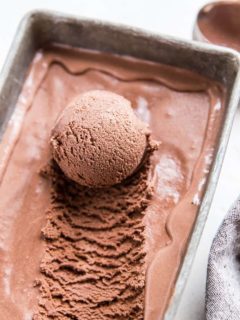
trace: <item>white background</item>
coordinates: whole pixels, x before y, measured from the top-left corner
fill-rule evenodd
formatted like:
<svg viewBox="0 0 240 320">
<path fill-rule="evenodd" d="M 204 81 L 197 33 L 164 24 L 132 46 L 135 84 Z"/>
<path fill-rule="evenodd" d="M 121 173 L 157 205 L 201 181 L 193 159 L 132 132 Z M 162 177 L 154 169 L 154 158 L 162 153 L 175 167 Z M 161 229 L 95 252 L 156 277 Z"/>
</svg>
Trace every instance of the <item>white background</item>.
<svg viewBox="0 0 240 320">
<path fill-rule="evenodd" d="M 126 24 L 144 28 L 156 32 L 172 35 L 183 38 L 191 39 L 193 26 L 198 10 L 207 2 L 203 0 L 169 0 L 167 1 L 159 0 L 50 0 L 0 0 L 0 67 L 2 67 L 19 22 L 26 12 L 35 9 L 50 9 L 87 17 L 95 17 L 109 21 L 120 22 Z M 236 198 L 240 192 L 240 172 L 239 168 L 240 158 L 240 115 L 238 111 L 233 129 L 226 157 L 214 200 L 196 257 L 192 271 L 184 293 L 183 300 L 178 314 L 176 320 L 203 320 L 207 261 L 209 250 L 213 236 L 227 211 L 229 207 Z"/>
</svg>

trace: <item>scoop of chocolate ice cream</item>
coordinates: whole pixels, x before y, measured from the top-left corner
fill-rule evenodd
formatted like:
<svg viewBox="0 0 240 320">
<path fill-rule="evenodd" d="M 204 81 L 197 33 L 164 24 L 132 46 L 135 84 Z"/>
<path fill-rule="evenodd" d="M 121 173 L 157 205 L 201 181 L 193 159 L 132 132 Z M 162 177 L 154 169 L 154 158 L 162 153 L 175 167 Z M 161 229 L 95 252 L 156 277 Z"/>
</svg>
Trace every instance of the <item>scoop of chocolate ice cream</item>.
<svg viewBox="0 0 240 320">
<path fill-rule="evenodd" d="M 146 125 L 135 116 L 130 101 L 119 95 L 111 92 L 100 90 L 85 92 L 79 96 L 66 107 L 57 122 L 52 132 L 51 143 L 52 153 L 53 157 L 67 177 L 82 185 L 93 187 L 97 187 L 110 186 L 121 182 L 133 173 L 140 164 L 145 154 L 148 142 L 148 131 Z"/>
</svg>

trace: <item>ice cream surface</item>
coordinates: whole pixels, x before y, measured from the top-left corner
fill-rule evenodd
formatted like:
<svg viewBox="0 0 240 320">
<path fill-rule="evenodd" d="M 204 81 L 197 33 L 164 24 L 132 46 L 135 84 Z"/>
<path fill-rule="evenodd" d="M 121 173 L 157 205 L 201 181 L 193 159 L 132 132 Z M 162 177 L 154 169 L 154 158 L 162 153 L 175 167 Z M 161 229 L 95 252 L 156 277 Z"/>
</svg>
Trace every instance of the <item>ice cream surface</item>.
<svg viewBox="0 0 240 320">
<path fill-rule="evenodd" d="M 133 58 L 91 51 L 70 48 L 52 47 L 36 53 L 19 99 L 0 146 L 0 313 L 2 318 L 11 320 L 84 319 L 94 320 L 105 319 L 135 319 L 156 320 L 162 318 L 169 302 L 201 201 L 225 111 L 223 89 L 216 83 L 185 70 Z M 62 111 L 78 95 L 91 90 L 107 90 L 115 93 L 130 101 L 136 115 L 148 125 L 154 139 L 161 142 L 161 147 L 131 177 L 118 184 L 101 189 L 82 186 L 66 177 L 52 159 L 49 141 L 52 129 Z"/>
<path fill-rule="evenodd" d="M 73 100 L 63 111 L 52 132 L 51 143 L 53 157 L 65 174 L 71 179 L 79 184 L 91 187 L 99 187 L 110 186 L 121 182 L 134 173 L 141 163 L 147 150 L 148 132 L 146 124 L 139 120 L 133 111 L 130 101 L 119 95 L 105 90 L 93 90 L 84 93 Z"/>
</svg>

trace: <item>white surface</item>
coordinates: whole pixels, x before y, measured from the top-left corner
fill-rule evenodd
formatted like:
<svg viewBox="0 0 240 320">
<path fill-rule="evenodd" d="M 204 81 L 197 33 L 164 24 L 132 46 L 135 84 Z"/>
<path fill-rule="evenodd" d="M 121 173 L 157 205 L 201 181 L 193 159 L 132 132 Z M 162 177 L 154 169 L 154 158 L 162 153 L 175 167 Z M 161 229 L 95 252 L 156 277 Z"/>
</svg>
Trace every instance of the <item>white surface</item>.
<svg viewBox="0 0 240 320">
<path fill-rule="evenodd" d="M 89 17 L 95 17 L 111 21 L 123 23 L 140 27 L 154 31 L 189 39 L 191 38 L 193 24 L 198 10 L 207 1 L 201 0 L 170 0 L 166 1 L 160 0 L 56 0 L 23 0 L 19 1 L 13 0 L 0 0 L 0 68 L 6 56 L 11 42 L 20 20 L 26 12 L 36 8 L 47 9 L 51 9 L 68 13 Z M 222 172 L 208 220 L 204 231 L 194 264 L 191 275 L 184 294 L 184 298 L 176 320 L 204 320 L 204 306 L 206 271 L 208 254 L 212 239 L 217 229 L 229 207 L 236 198 L 240 192 L 240 171 L 238 167 L 240 159 L 240 112 L 236 118 Z"/>
</svg>

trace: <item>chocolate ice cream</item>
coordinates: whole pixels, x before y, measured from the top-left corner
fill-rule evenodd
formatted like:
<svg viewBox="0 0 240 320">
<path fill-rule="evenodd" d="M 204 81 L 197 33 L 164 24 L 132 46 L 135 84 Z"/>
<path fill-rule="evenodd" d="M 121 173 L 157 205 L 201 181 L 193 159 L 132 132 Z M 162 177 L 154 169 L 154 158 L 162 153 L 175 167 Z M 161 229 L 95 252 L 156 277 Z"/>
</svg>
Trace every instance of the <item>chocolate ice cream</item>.
<svg viewBox="0 0 240 320">
<path fill-rule="evenodd" d="M 163 318 L 165 310 L 169 302 L 187 245 L 198 211 L 225 111 L 224 90 L 216 83 L 185 70 L 137 59 L 92 51 L 55 47 L 37 52 L 16 107 L 0 146 L 0 319 L 17 320 L 29 319 L 46 320 L 85 319 L 89 320 L 132 319 L 158 320 Z M 52 158 L 49 142 L 51 131 L 59 116 L 75 97 L 90 90 L 105 90 L 117 93 L 130 101 L 136 115 L 148 125 L 154 139 L 161 142 L 160 148 L 139 167 L 130 177 L 115 185 L 102 188 L 89 188 L 78 184 L 66 177 Z"/>
<path fill-rule="evenodd" d="M 63 171 L 69 178 L 82 185 L 93 187 L 97 187 L 110 186 L 121 182 L 132 174 L 139 166 L 142 161 L 147 150 L 148 132 L 146 124 L 139 120 L 134 113 L 130 101 L 119 95 L 105 90 L 94 90 L 82 94 L 73 100 L 63 111 L 54 128 L 52 133 L 51 144 L 53 157 Z"/>
<path fill-rule="evenodd" d="M 198 34 L 201 40 L 209 42 L 215 44 L 235 49 L 235 50 L 240 51 L 240 39 L 239 35 L 240 25 L 240 2 L 232 0 L 228 1 L 216 1 L 208 4 L 203 7 L 200 11 L 197 18 Z"/>
</svg>

